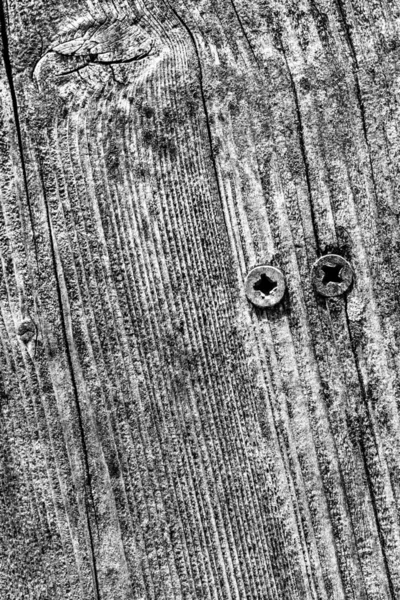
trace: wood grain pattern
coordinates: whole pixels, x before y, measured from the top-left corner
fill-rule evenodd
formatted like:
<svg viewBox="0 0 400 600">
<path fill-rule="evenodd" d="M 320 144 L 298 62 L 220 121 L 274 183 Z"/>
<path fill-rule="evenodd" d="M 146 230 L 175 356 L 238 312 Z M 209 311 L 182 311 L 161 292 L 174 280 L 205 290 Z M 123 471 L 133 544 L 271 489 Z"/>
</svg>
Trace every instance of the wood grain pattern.
<svg viewBox="0 0 400 600">
<path fill-rule="evenodd" d="M 1 487 L 0 596 L 6 600 L 229 600 L 395 600 L 400 597 L 399 248 L 399 166 L 400 4 L 395 0 L 250 0 L 83 1 L 3 0 L 0 12 L 2 32 L 0 165 L 0 251 Z M 310 271 L 317 257 L 329 252 L 341 254 L 354 265 L 355 283 L 348 296 L 328 299 L 315 296 Z M 288 288 L 282 304 L 265 311 L 252 308 L 244 296 L 245 273 L 258 264 L 271 264 L 283 270 Z"/>
</svg>

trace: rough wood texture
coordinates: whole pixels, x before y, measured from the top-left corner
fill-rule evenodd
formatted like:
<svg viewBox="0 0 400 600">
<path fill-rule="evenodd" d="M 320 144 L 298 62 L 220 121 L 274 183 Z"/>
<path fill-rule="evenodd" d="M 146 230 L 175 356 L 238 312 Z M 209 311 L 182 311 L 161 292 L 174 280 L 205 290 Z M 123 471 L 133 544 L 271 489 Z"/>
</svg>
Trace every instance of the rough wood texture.
<svg viewBox="0 0 400 600">
<path fill-rule="evenodd" d="M 0 597 L 5 600 L 334 600 L 391 600 L 400 599 L 400 438 L 399 171 L 400 1 L 394 0 L 157 0 L 148 2 L 116 0 L 2 0 L 0 11 L 2 33 L 0 165 L 0 348 L 1 394 Z M 355 283 L 349 295 L 331 299 L 317 298 L 310 279 L 313 262 L 328 251 L 341 254 L 354 265 Z M 265 311 L 252 308 L 244 296 L 245 273 L 258 264 L 273 264 L 284 271 L 288 290 L 282 304 Z"/>
</svg>

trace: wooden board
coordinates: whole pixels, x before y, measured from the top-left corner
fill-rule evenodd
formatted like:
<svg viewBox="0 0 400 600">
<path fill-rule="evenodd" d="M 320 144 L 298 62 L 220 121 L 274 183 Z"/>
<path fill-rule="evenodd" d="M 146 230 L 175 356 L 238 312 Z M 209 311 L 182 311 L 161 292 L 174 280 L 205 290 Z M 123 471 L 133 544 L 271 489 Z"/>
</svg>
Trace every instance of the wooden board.
<svg viewBox="0 0 400 600">
<path fill-rule="evenodd" d="M 400 3 L 394 0 L 212 0 L 99 1 L 1 0 L 2 51 L 0 109 L 0 262 L 1 476 L 0 597 L 5 600 L 256 600 L 394 600 L 400 597 L 399 275 L 399 169 Z M 315 259 L 330 252 L 344 256 L 354 268 L 355 282 L 349 294 L 328 300 L 315 294 L 311 274 Z M 250 268 L 267 263 L 283 270 L 287 289 L 282 303 L 267 310 L 256 309 L 246 300 L 244 282 Z"/>
</svg>

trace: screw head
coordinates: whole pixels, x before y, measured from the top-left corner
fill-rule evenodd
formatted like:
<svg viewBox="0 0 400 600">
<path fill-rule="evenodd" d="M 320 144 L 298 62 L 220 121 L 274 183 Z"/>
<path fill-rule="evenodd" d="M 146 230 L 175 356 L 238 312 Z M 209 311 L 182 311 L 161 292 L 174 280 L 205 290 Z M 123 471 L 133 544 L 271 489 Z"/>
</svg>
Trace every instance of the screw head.
<svg viewBox="0 0 400 600">
<path fill-rule="evenodd" d="M 319 258 L 314 264 L 312 270 L 312 278 L 315 289 L 320 294 L 326 297 L 331 297 L 338 296 L 346 292 L 350 287 L 354 278 L 353 270 L 350 264 L 346 259 L 339 255 L 333 254 L 329 254 Z"/>
<path fill-rule="evenodd" d="M 253 268 L 246 277 L 245 288 L 246 295 L 249 301 L 254 305 L 261 308 L 271 307 L 279 303 L 283 296 L 285 291 L 285 283 L 284 276 L 281 270 L 272 266 L 265 265 Z"/>
</svg>

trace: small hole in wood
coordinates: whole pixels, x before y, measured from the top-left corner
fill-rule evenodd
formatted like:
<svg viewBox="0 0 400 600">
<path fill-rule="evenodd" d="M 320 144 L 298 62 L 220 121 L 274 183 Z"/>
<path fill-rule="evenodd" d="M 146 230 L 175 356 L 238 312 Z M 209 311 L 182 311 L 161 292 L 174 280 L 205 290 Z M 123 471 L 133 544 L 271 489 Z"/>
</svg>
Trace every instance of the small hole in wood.
<svg viewBox="0 0 400 600">
<path fill-rule="evenodd" d="M 254 285 L 254 289 L 255 291 L 259 291 L 265 295 L 266 296 L 270 295 L 273 290 L 277 287 L 277 282 L 270 279 L 267 275 L 263 274 L 261 274 L 260 278 Z"/>
</svg>

